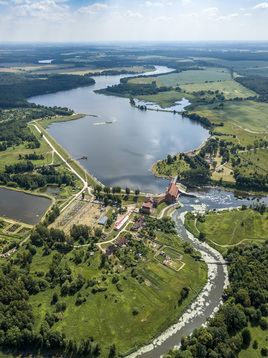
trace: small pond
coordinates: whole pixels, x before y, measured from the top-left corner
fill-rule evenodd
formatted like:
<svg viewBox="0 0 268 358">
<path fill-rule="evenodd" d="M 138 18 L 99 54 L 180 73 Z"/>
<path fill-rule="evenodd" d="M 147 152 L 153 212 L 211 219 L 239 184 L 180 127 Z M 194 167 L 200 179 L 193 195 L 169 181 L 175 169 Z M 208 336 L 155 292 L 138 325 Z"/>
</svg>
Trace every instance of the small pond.
<svg viewBox="0 0 268 358">
<path fill-rule="evenodd" d="M 29 194 L 22 192 L 14 190 L 4 188 L 0 188 L 0 216 L 20 221 L 24 223 L 32 225 L 36 225 L 41 219 L 50 205 L 51 200 L 47 198 Z"/>
</svg>

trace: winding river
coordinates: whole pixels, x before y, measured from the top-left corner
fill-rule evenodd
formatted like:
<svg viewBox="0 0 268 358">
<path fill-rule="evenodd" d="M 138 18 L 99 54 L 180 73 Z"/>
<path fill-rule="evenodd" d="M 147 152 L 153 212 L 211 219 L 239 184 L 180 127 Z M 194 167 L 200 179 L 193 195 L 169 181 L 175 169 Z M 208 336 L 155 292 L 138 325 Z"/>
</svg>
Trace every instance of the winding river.
<svg viewBox="0 0 268 358">
<path fill-rule="evenodd" d="M 54 123 L 48 128 L 48 132 L 76 159 L 87 153 L 88 159 L 81 162 L 85 169 L 95 176 L 105 185 L 127 187 L 134 189 L 139 188 L 143 191 L 153 193 L 163 192 L 168 184 L 166 180 L 154 178 L 149 169 L 154 162 L 170 154 L 190 150 L 199 146 L 208 138 L 209 132 L 199 124 L 177 114 L 167 113 L 159 111 L 142 111 L 132 107 L 127 99 L 116 97 L 95 94 L 94 90 L 117 84 L 123 76 L 103 76 L 95 78 L 96 82 L 94 86 L 30 98 L 29 101 L 48 106 L 66 106 L 72 108 L 78 113 L 89 113 L 98 117 L 87 116 L 79 120 L 62 123 Z M 174 212 L 173 216 L 179 236 L 184 240 L 189 240 L 202 255 L 208 266 L 208 280 L 202 291 L 197 298 L 182 316 L 179 321 L 151 343 L 132 354 L 128 357 L 155 358 L 167 353 L 169 349 L 179 344 L 181 336 L 190 334 L 193 330 L 206 322 L 206 318 L 213 315 L 220 305 L 223 289 L 228 283 L 227 267 L 223 263 L 222 257 L 218 252 L 207 245 L 196 240 L 185 228 L 183 224 L 186 212 L 196 210 L 200 211 L 241 206 L 244 203 L 249 203 L 248 199 L 239 200 L 235 198 L 234 193 L 215 189 L 208 189 L 195 192 L 196 198 L 180 197 L 182 207 Z M 164 73 L 172 70 L 158 65 L 156 73 Z M 186 102 L 181 102 L 182 107 Z M 264 201 L 268 204 L 267 197 Z"/>
</svg>

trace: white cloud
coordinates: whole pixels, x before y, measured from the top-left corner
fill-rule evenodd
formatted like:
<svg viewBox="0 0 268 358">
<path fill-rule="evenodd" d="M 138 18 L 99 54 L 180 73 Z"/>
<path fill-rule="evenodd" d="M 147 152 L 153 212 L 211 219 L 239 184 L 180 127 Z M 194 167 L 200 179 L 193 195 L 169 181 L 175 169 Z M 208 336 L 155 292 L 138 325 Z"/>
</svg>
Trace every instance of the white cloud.
<svg viewBox="0 0 268 358">
<path fill-rule="evenodd" d="M 205 9 L 204 8 L 201 12 L 202 14 L 207 16 L 212 17 L 216 16 L 219 10 L 217 9 L 219 8 L 213 7 Z"/>
<path fill-rule="evenodd" d="M 194 12 L 186 14 L 180 14 L 178 15 L 179 21 L 181 21 L 184 25 L 186 24 L 197 23 L 199 18 L 199 14 L 198 14 Z"/>
<path fill-rule="evenodd" d="M 106 10 L 108 9 L 108 5 L 99 3 L 95 3 L 95 4 L 86 7 L 82 7 L 75 13 L 80 14 L 85 14 L 94 15 L 100 12 L 101 11 Z"/>
<path fill-rule="evenodd" d="M 163 7 L 164 5 L 164 4 L 159 2 L 153 3 L 149 1 L 145 2 L 145 5 L 149 7 Z"/>
<path fill-rule="evenodd" d="M 143 16 L 138 12 L 135 13 L 129 10 L 123 15 L 126 17 L 138 18 L 142 18 Z"/>
<path fill-rule="evenodd" d="M 0 5 L 8 5 L 8 2 L 6 1 L 0 1 Z"/>
<path fill-rule="evenodd" d="M 239 17 L 239 14 L 237 13 L 233 13 L 231 14 L 227 14 L 229 15 L 219 17 L 217 20 L 228 21 L 230 21 L 235 18 Z"/>
<path fill-rule="evenodd" d="M 268 9 L 268 3 L 266 2 L 262 3 L 261 3 L 251 8 L 254 10 L 258 9 L 262 9 L 263 10 Z"/>
<path fill-rule="evenodd" d="M 182 3 L 185 4 L 189 4 L 193 1 L 189 0 L 182 0 Z"/>
</svg>

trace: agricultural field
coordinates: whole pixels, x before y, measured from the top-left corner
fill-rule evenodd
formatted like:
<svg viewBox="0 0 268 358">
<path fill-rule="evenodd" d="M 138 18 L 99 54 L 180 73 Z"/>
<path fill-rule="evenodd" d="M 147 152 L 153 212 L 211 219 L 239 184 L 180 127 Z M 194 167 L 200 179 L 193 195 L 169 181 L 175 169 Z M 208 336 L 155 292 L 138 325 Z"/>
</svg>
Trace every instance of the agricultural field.
<svg viewBox="0 0 268 358">
<path fill-rule="evenodd" d="M 247 60 L 241 61 L 239 60 L 235 61 L 213 58 L 194 58 L 206 61 L 209 63 L 212 63 L 217 66 L 217 65 L 229 68 L 236 72 L 235 75 L 241 75 L 245 76 L 256 75 L 268 77 L 268 61 L 253 61 Z"/>
<path fill-rule="evenodd" d="M 22 240 L 26 238 L 30 233 L 32 226 L 30 225 L 20 223 L 10 219 L 1 219 L 0 222 L 0 254 L 2 254 L 6 252 L 20 244 Z"/>
<path fill-rule="evenodd" d="M 166 86 L 170 86 L 174 87 L 187 84 L 204 83 L 208 82 L 223 81 L 231 80 L 231 75 L 229 70 L 222 68 L 217 69 L 193 70 L 183 71 L 178 73 L 174 73 L 163 75 L 158 76 L 158 80 L 162 82 Z"/>
<path fill-rule="evenodd" d="M 253 133 L 263 132 L 266 130 L 267 122 L 267 118 L 266 114 L 268 110 L 268 103 L 249 101 L 243 101 L 241 102 L 225 102 L 223 110 L 214 109 L 215 105 L 206 105 L 206 108 L 210 110 L 215 116 L 220 117 L 222 121 L 228 121 L 240 126 L 245 130 L 255 132 Z"/>
<path fill-rule="evenodd" d="M 200 83 L 180 85 L 180 88 L 184 91 L 191 93 L 201 91 L 218 91 L 223 94 L 226 99 L 227 100 L 232 99 L 236 97 L 242 98 L 246 98 L 252 96 L 256 96 L 256 93 L 252 91 L 241 85 L 235 81 L 229 80 L 225 81 L 220 81 L 205 83 Z"/>
</svg>

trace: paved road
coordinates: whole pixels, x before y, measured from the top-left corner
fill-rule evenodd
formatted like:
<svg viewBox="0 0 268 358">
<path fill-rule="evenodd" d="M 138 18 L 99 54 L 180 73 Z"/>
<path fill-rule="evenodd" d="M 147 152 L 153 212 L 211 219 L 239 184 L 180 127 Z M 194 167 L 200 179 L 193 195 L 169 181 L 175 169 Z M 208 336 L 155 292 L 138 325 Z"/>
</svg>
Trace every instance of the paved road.
<svg viewBox="0 0 268 358">
<path fill-rule="evenodd" d="M 82 178 L 72 167 L 64 158 L 56 149 L 48 139 L 38 127 L 36 124 L 32 123 L 29 124 L 32 125 L 33 125 L 40 134 L 42 133 L 44 139 L 52 149 L 54 153 L 56 153 L 62 161 L 66 164 L 70 171 L 76 175 L 82 182 L 83 184 L 83 188 L 76 194 L 74 196 L 69 202 L 61 211 L 63 211 L 68 207 L 72 204 L 71 203 L 81 195 L 83 194 L 81 193 L 87 189 L 89 190 L 87 181 Z"/>
</svg>

